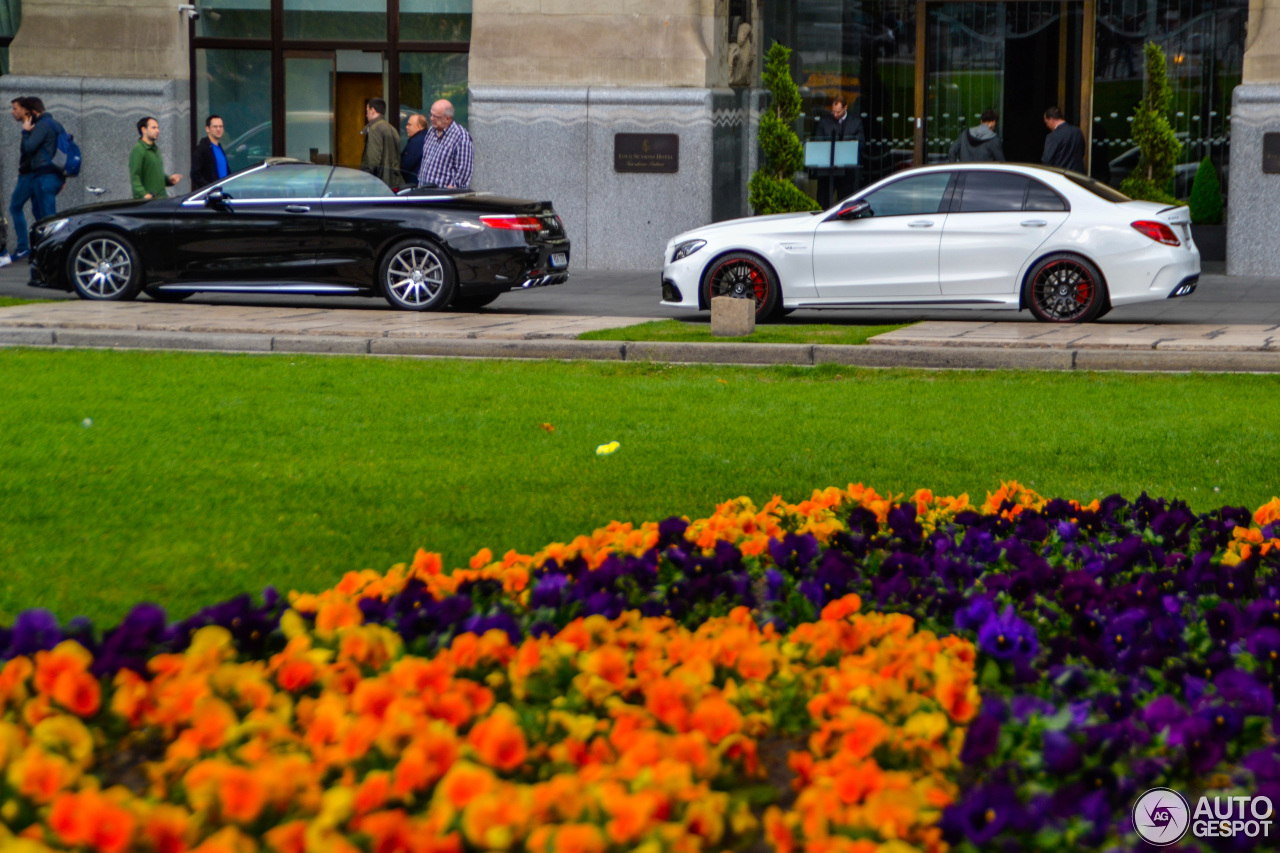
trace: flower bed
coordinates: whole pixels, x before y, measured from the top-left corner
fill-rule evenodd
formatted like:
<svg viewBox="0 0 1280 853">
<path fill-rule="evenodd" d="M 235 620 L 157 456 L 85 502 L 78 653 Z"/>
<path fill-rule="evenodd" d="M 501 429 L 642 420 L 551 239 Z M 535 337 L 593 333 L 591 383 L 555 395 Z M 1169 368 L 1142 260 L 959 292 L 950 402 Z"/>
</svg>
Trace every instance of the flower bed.
<svg viewBox="0 0 1280 853">
<path fill-rule="evenodd" d="M 728 501 L 707 519 L 609 527 L 532 555 L 478 553 L 468 568 L 449 572 L 428 552 L 386 573 L 354 572 L 326 593 L 236 599 L 171 625 L 157 607 L 141 606 L 100 638 L 87 623 L 60 626 L 46 612 L 26 611 L 0 638 L 0 762 L 3 824 L 32 849 L 281 850 L 715 850 L 767 844 L 778 850 L 1106 849 L 1136 845 L 1128 810 L 1140 792 L 1160 784 L 1190 793 L 1280 795 L 1274 691 L 1280 676 L 1280 500 L 1253 513 L 1231 507 L 1198 516 L 1179 503 L 1114 497 L 1088 505 L 1042 497 L 1009 483 L 980 506 L 923 492 L 895 501 L 860 487 L 819 492 L 799 504 Z"/>
</svg>

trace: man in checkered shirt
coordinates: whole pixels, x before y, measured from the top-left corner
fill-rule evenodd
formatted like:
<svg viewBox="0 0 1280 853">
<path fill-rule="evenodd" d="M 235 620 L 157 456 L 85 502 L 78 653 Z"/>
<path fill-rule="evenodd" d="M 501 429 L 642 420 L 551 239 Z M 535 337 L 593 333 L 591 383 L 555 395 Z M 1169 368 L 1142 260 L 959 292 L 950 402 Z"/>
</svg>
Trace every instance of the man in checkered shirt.
<svg viewBox="0 0 1280 853">
<path fill-rule="evenodd" d="M 468 188 L 471 182 L 473 166 L 473 150 L 470 135 L 462 126 L 454 122 L 454 106 L 447 100 L 439 100 L 432 105 L 429 117 L 431 128 L 426 135 L 421 164 L 418 175 L 418 186 L 433 186 L 449 188 Z"/>
</svg>

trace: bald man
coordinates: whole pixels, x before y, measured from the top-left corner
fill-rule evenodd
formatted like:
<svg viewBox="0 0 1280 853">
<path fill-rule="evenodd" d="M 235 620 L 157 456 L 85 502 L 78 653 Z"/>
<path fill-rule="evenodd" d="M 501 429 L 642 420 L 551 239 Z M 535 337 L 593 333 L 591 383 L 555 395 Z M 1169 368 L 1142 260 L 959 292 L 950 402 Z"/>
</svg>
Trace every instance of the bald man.
<svg viewBox="0 0 1280 853">
<path fill-rule="evenodd" d="M 407 118 L 406 125 L 407 138 L 405 148 L 401 155 L 401 171 L 406 185 L 416 186 L 422 159 L 424 143 L 426 139 L 424 132 L 427 128 L 427 117 L 419 113 L 414 113 Z"/>
<path fill-rule="evenodd" d="M 473 170 L 473 151 L 471 138 L 466 130 L 454 121 L 454 106 L 447 100 L 439 100 L 432 105 L 429 117 L 430 127 L 425 133 L 422 159 L 418 176 L 418 186 L 425 187 L 455 188 L 464 189 L 469 188 Z"/>
</svg>

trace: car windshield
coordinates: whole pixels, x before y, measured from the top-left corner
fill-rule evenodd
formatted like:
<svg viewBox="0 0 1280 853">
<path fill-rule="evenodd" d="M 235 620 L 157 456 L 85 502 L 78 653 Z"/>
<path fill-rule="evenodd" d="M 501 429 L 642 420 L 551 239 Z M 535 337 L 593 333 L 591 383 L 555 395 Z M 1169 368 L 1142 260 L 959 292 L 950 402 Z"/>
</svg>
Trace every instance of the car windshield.
<svg viewBox="0 0 1280 853">
<path fill-rule="evenodd" d="M 304 164 L 280 164 L 246 172 L 224 181 L 218 188 L 229 198 L 239 200 L 253 200 L 319 198 L 333 167 Z"/>
<path fill-rule="evenodd" d="M 1107 201 L 1115 203 L 1123 203 L 1132 201 L 1132 199 L 1107 184 L 1086 176 L 1070 172 L 1063 172 L 1064 176 L 1082 188 Z"/>
</svg>

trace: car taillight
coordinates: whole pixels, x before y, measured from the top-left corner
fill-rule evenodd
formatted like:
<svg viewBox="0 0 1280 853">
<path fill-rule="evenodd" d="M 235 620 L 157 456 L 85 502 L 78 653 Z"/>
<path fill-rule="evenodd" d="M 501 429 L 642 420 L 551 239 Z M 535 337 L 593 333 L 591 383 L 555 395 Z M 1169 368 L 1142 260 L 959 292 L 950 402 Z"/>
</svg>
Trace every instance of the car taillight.
<svg viewBox="0 0 1280 853">
<path fill-rule="evenodd" d="M 523 216 L 507 214 L 508 215 L 488 215 L 480 217 L 480 221 L 486 226 L 497 229 L 527 231 L 543 231 L 543 222 L 535 216 Z"/>
<path fill-rule="evenodd" d="M 1167 224 L 1156 221 L 1136 221 L 1130 224 L 1136 230 L 1153 240 L 1166 245 L 1175 246 L 1181 245 L 1179 240 L 1172 230 Z"/>
</svg>

